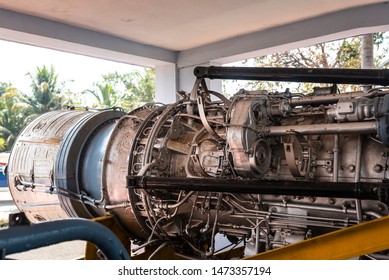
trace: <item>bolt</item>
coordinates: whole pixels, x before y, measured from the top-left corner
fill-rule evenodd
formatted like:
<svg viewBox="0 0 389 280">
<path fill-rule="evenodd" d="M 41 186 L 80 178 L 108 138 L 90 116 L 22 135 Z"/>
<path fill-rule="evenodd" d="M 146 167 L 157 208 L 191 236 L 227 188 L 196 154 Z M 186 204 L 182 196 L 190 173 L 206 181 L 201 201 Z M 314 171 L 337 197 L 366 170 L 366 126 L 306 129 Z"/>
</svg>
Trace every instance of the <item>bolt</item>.
<svg viewBox="0 0 389 280">
<path fill-rule="evenodd" d="M 355 165 L 349 165 L 348 167 L 348 171 L 351 172 L 355 172 Z"/>
<path fill-rule="evenodd" d="M 376 207 L 378 210 L 379 211 L 383 211 L 384 210 L 384 206 L 381 204 L 377 204 Z"/>
<path fill-rule="evenodd" d="M 376 164 L 374 167 L 374 171 L 377 173 L 381 173 L 383 170 L 383 166 L 379 164 Z"/>
<path fill-rule="evenodd" d="M 315 202 L 316 199 L 313 197 L 308 197 L 308 198 L 311 203 Z"/>
<path fill-rule="evenodd" d="M 330 205 L 334 205 L 336 202 L 337 201 L 333 198 L 329 198 L 328 201 L 328 202 Z"/>
</svg>

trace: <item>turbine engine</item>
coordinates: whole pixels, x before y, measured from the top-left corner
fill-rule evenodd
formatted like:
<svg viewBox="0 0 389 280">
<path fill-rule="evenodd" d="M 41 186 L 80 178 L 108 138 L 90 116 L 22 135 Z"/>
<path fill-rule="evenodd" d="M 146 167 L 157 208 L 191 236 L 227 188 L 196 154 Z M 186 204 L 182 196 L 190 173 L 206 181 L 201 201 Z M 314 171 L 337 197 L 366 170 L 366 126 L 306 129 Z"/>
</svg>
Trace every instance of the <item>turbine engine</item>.
<svg viewBox="0 0 389 280">
<path fill-rule="evenodd" d="M 12 152 L 8 169 L 10 190 L 19 209 L 24 212 L 30 221 L 37 222 L 75 217 L 90 218 L 112 214 L 126 231 L 132 240 L 141 247 L 152 245 L 171 246 L 177 254 L 191 258 L 218 258 L 217 235 L 224 236 L 234 246 L 242 245 L 246 256 L 294 243 L 318 235 L 388 215 L 388 202 L 389 90 L 384 87 L 377 87 L 365 92 L 336 93 L 331 89 L 316 89 L 313 93 L 295 94 L 288 92 L 249 91 L 241 90 L 229 99 L 207 88 L 204 78 L 280 80 L 289 81 L 388 85 L 389 74 L 386 70 L 297 69 L 198 67 L 195 71 L 197 79 L 191 93 L 181 93 L 182 98 L 173 105 L 147 105 L 126 114 L 118 110 L 89 111 L 75 110 L 50 112 L 39 117 L 26 127 L 18 138 Z"/>
</svg>

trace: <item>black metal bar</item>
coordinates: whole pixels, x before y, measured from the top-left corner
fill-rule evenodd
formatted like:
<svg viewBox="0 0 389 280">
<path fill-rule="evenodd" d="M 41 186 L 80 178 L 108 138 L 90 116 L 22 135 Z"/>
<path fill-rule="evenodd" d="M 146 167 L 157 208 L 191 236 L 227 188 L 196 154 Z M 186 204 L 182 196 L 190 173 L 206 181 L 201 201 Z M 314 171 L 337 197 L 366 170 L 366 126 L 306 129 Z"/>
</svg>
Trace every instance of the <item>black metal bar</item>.
<svg viewBox="0 0 389 280">
<path fill-rule="evenodd" d="M 4 250 L 6 255 L 30 250 L 67 241 L 76 240 L 83 240 L 92 242 L 98 247 L 109 260 L 129 260 L 130 258 L 126 250 L 114 233 L 104 226 L 98 223 L 81 219 L 68 219 L 41 223 L 28 226 L 18 226 L 0 231 L 0 248 Z"/>
<path fill-rule="evenodd" d="M 237 180 L 219 179 L 193 178 L 152 177 L 127 176 L 127 184 L 129 188 L 140 188 L 152 190 L 154 189 L 173 190 L 201 191 L 216 192 L 239 193 L 261 194 L 286 195 L 324 197 L 354 198 L 363 199 L 381 199 L 381 195 L 379 194 L 379 190 L 387 188 L 382 184 L 356 183 L 311 182 L 307 181 L 278 181 L 235 179 Z"/>
<path fill-rule="evenodd" d="M 278 81 L 301 82 L 323 83 L 342 84 L 371 84 L 384 86 L 389 85 L 389 69 L 343 69 L 311 68 L 278 68 L 266 67 L 262 68 L 256 67 L 220 67 L 216 66 L 204 67 L 199 67 L 194 68 L 194 73 L 197 78 L 224 79 L 245 80 L 255 80 Z"/>
</svg>

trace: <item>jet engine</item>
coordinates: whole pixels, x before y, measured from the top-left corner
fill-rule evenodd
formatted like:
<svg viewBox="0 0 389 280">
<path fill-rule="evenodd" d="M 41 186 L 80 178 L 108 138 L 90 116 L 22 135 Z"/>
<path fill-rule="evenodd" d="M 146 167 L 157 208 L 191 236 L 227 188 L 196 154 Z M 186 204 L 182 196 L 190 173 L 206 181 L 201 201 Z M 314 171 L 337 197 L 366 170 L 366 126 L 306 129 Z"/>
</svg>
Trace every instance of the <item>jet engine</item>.
<svg viewBox="0 0 389 280">
<path fill-rule="evenodd" d="M 389 99 L 389 72 L 385 70 L 307 69 L 250 68 L 230 67 L 197 67 L 194 72 L 197 78 L 191 92 L 180 92 L 181 99 L 172 105 L 148 104 L 127 114 L 117 109 L 101 110 L 73 110 L 49 112 L 33 120 L 19 136 L 12 151 L 8 168 L 9 188 L 18 207 L 34 223 L 74 217 L 90 218 L 112 214 L 139 249 L 148 246 L 170 246 L 178 255 L 197 259 L 218 258 L 217 236 L 224 236 L 233 247 L 242 246 L 247 256 L 287 245 L 329 232 L 388 215 Z M 309 93 L 254 91 L 240 90 L 230 99 L 207 88 L 206 78 L 314 82 L 334 84 L 331 88 L 318 88 Z M 378 85 L 367 91 L 338 93 L 334 88 L 340 83 Z"/>
</svg>

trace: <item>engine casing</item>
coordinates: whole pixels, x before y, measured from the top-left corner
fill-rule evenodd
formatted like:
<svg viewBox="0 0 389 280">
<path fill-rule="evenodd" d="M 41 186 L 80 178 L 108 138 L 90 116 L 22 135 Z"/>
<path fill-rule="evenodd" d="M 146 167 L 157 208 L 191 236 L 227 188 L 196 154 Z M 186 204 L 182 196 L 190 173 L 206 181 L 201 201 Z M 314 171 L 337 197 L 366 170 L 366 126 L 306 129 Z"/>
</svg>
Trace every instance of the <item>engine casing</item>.
<svg viewBox="0 0 389 280">
<path fill-rule="evenodd" d="M 245 244 L 245 254 L 250 255 L 283 246 L 331 231 L 388 215 L 386 182 L 388 177 L 388 134 L 389 92 L 384 88 L 373 89 L 368 93 L 360 92 L 293 95 L 289 92 L 281 93 L 241 90 L 230 99 L 209 90 L 198 82 L 198 87 L 176 103 L 167 106 L 147 105 L 126 114 L 113 110 L 99 112 L 74 110 L 48 113 L 37 118 L 21 133 L 12 151 L 9 167 L 9 187 L 17 205 L 33 223 L 71 217 L 91 218 L 109 214 L 114 215 L 133 241 L 142 247 L 163 242 L 172 246 L 177 253 L 192 258 L 216 258 L 215 235 L 222 234 L 233 244 Z"/>
</svg>

